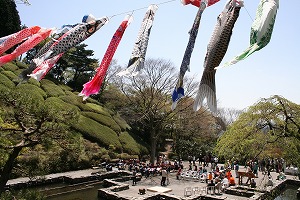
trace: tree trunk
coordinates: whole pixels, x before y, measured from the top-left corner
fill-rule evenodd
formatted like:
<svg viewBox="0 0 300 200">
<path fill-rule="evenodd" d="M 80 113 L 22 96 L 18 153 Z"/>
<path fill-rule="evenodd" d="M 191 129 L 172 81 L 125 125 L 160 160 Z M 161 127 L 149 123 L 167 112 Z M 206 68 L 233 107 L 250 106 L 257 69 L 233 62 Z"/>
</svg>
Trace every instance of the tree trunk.
<svg viewBox="0 0 300 200">
<path fill-rule="evenodd" d="M 155 133 L 152 129 L 151 134 L 151 146 L 150 159 L 150 163 L 151 163 L 155 164 L 156 156 L 157 140 L 155 136 Z"/>
<path fill-rule="evenodd" d="M 6 184 L 9 179 L 9 177 L 13 168 L 13 165 L 15 160 L 18 156 L 20 152 L 23 148 L 22 146 L 17 146 L 19 147 L 14 147 L 13 150 L 9 156 L 9 157 L 5 164 L 1 173 L 0 180 L 0 193 L 1 193 L 6 190 L 5 189 Z"/>
</svg>

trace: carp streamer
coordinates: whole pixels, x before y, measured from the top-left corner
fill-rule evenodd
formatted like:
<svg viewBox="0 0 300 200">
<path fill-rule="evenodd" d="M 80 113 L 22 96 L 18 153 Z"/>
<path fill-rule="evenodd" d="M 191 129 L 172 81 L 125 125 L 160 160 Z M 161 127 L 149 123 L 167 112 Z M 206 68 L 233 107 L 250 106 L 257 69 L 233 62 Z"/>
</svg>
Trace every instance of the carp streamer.
<svg viewBox="0 0 300 200">
<path fill-rule="evenodd" d="M 85 100 L 92 94 L 97 94 L 99 91 L 101 87 L 102 83 L 104 79 L 109 66 L 111 62 L 115 52 L 119 44 L 126 29 L 131 22 L 132 22 L 133 18 L 131 15 L 127 15 L 118 28 L 112 38 L 104 56 L 100 65 L 96 70 L 96 74 L 90 82 L 85 83 L 82 90 L 79 94 L 79 96 L 83 96 L 83 100 Z"/>
<path fill-rule="evenodd" d="M 279 0 L 261 0 L 258 6 L 255 19 L 251 27 L 250 38 L 250 46 L 242 53 L 234 58 L 230 61 L 225 63 L 223 67 L 226 67 L 230 65 L 234 64 L 246 58 L 256 51 L 258 51 L 266 46 L 270 41 L 274 26 L 278 8 L 279 8 Z"/>
<path fill-rule="evenodd" d="M 202 77 L 200 82 L 199 87 L 194 103 L 194 111 L 199 110 L 206 98 L 208 107 L 211 112 L 215 113 L 217 109 L 215 77 L 216 72 L 215 67 L 219 66 L 228 48 L 234 25 L 237 20 L 241 8 L 244 4 L 243 0 L 229 0 L 226 4 L 224 9 L 218 17 L 217 19 L 217 23 L 214 30 L 207 48 L 207 51 L 204 63 L 204 69 Z"/>
<path fill-rule="evenodd" d="M 220 0 L 207 0 L 199 1 L 201 0 L 196 1 L 186 0 L 182 0 L 182 4 L 184 5 L 191 4 L 196 6 L 199 7 L 198 11 L 194 20 L 194 22 L 192 28 L 189 33 L 190 35 L 187 47 L 186 48 L 184 56 L 181 64 L 180 71 L 176 87 L 175 88 L 172 95 L 172 102 L 173 102 L 171 107 L 173 111 L 175 109 L 178 102 L 184 95 L 183 83 L 183 79 L 185 75 L 186 71 L 189 71 L 190 67 L 189 68 L 191 56 L 193 51 L 200 24 L 202 14 L 207 6 L 213 5 L 215 3 L 219 1 Z"/>
<path fill-rule="evenodd" d="M 135 76 L 140 72 L 144 65 L 145 58 L 149 39 L 150 34 L 155 14 L 158 7 L 157 5 L 150 5 L 145 15 L 135 43 L 127 68 L 123 71 L 120 72 L 116 75 L 121 76 L 130 75 Z"/>
</svg>

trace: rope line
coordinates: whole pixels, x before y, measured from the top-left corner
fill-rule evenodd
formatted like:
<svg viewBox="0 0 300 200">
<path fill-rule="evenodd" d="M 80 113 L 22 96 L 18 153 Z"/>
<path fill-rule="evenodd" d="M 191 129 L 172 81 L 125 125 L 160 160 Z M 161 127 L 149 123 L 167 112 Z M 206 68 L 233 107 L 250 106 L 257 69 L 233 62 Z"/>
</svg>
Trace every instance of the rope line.
<svg viewBox="0 0 300 200">
<path fill-rule="evenodd" d="M 147 9 L 149 6 L 145 7 L 143 7 L 132 10 L 131 10 L 124 12 L 113 15 L 108 18 L 112 19 L 111 18 L 116 16 L 125 14 L 132 13 L 139 10 Z M 165 1 L 154 5 L 160 5 L 165 4 L 176 1 L 177 0 L 168 0 L 170 1 Z"/>
<path fill-rule="evenodd" d="M 250 14 L 245 6 L 243 6 L 248 14 L 248 15 L 251 19 L 253 23 L 254 21 Z"/>
</svg>

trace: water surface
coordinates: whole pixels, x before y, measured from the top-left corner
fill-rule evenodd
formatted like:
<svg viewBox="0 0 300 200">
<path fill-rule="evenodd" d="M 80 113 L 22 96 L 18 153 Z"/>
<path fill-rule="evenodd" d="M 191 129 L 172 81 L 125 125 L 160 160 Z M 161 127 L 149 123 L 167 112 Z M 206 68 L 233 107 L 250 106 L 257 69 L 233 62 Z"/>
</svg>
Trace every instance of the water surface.
<svg viewBox="0 0 300 200">
<path fill-rule="evenodd" d="M 282 192 L 282 193 L 273 200 L 297 200 L 297 190 L 299 186 L 294 186 L 290 185 L 283 191 Z"/>
</svg>

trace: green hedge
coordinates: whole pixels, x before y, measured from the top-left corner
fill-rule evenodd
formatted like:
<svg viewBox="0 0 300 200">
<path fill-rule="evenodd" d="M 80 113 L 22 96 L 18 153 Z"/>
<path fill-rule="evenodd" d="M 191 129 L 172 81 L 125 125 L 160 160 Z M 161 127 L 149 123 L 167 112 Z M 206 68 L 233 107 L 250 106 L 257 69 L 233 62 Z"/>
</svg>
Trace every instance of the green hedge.
<svg viewBox="0 0 300 200">
<path fill-rule="evenodd" d="M 59 86 L 64 92 L 68 92 L 72 91 L 72 88 L 66 85 L 59 85 Z"/>
<path fill-rule="evenodd" d="M 19 67 L 12 63 L 7 63 L 3 65 L 2 68 L 8 71 L 15 71 L 19 69 Z"/>
<path fill-rule="evenodd" d="M 35 85 L 25 83 L 23 84 L 17 85 L 16 88 L 21 90 L 25 93 L 31 92 L 34 91 L 38 93 L 40 95 L 45 99 L 47 98 L 47 95 L 44 90 L 43 90 L 39 87 Z"/>
<path fill-rule="evenodd" d="M 12 81 L 13 81 L 19 77 L 13 72 L 11 71 L 2 71 L 4 72 L 0 72 L 7 77 Z"/>
<path fill-rule="evenodd" d="M 105 146 L 105 147 L 109 147 L 109 145 L 114 145 L 117 149 L 121 149 L 122 146 L 118 138 L 117 133 L 108 127 L 102 125 L 92 119 L 86 117 L 82 115 L 81 115 L 77 124 L 73 125 L 73 128 L 81 133 L 85 137 L 90 140 L 98 143 Z"/>
<path fill-rule="evenodd" d="M 92 112 L 82 112 L 81 114 L 98 122 L 102 124 L 103 125 L 107 126 L 118 133 L 122 132 L 121 131 L 121 130 L 120 126 L 116 123 L 112 117 L 108 117 L 108 116 Z"/>
<path fill-rule="evenodd" d="M 119 139 L 122 145 L 123 149 L 123 151 L 128 153 L 131 154 L 140 154 L 140 150 L 139 146 L 136 142 L 127 132 L 124 132 L 120 134 Z"/>
<path fill-rule="evenodd" d="M 91 108 L 91 107 L 87 105 L 83 102 L 82 97 L 80 97 L 77 95 L 71 92 L 66 92 L 66 96 L 60 96 L 60 98 L 64 101 L 68 103 L 73 104 L 80 108 L 81 111 L 91 112 L 95 112 L 95 110 Z M 99 110 L 98 112 L 100 112 Z"/>
<path fill-rule="evenodd" d="M 78 107 L 75 106 L 71 104 L 67 103 L 60 99 L 56 97 L 50 97 L 46 99 L 45 103 L 47 103 L 52 106 L 59 110 L 74 110 L 79 112 L 79 111 Z"/>
<path fill-rule="evenodd" d="M 62 90 L 63 89 L 52 82 L 48 80 L 44 79 L 42 80 L 41 81 L 41 87 L 47 94 L 47 96 L 52 97 L 56 97 L 65 95 L 65 92 Z"/>
<path fill-rule="evenodd" d="M 131 128 L 123 118 L 120 118 L 122 117 L 118 114 L 117 114 L 113 116 L 114 121 L 119 125 L 122 131 L 128 130 L 132 129 Z"/>
<path fill-rule="evenodd" d="M 45 97 L 46 99 L 46 95 L 43 90 L 33 85 L 29 84 L 20 84 L 22 85 L 18 85 L 14 91 L 15 92 L 17 93 L 14 93 L 18 95 L 15 97 L 19 99 L 17 99 L 22 105 L 22 101 L 24 104 L 25 102 L 33 104 L 37 104 L 35 105 L 31 105 L 34 107 L 38 104 L 42 105 L 44 102 Z"/>
<path fill-rule="evenodd" d="M 6 76 L 2 74 L 3 72 L 3 70 L 1 74 L 0 72 L 0 84 L 1 84 L 9 88 L 14 88 L 15 86 L 15 84 Z"/>
<path fill-rule="evenodd" d="M 86 103 L 86 107 L 87 105 L 91 110 L 92 111 L 93 111 L 100 114 L 108 116 L 111 116 L 108 110 L 105 108 L 99 105 L 91 103 Z"/>
<path fill-rule="evenodd" d="M 21 69 L 25 69 L 28 68 L 28 65 L 22 62 L 18 61 L 15 62 L 16 66 L 17 66 Z"/>
<path fill-rule="evenodd" d="M 115 147 L 118 152 L 124 152 L 130 154 L 142 154 L 149 153 L 143 142 L 137 139 L 135 135 L 131 135 L 125 131 L 131 128 L 129 126 L 126 122 L 119 114 L 116 114 L 112 111 L 104 107 L 97 101 L 91 98 L 84 101 L 78 96 L 78 92 L 72 92 L 72 88 L 66 85 L 57 85 L 53 82 L 47 79 L 42 79 L 40 82 L 32 78 L 31 78 L 26 82 L 18 84 L 19 82 L 18 75 L 28 66 L 25 64 L 20 62 L 16 62 L 16 66 L 13 62 L 6 64 L 0 68 L 0 92 L 3 97 L 12 91 L 16 91 L 18 95 L 24 96 L 19 100 L 33 99 L 42 104 L 46 103 L 50 106 L 53 106 L 53 113 L 57 110 L 73 110 L 77 113 L 74 118 L 78 118 L 78 122 L 72 125 L 73 130 L 81 134 L 90 141 L 98 143 L 108 150 L 110 146 Z M 112 159 L 115 156 L 109 155 Z"/>
<path fill-rule="evenodd" d="M 27 83 L 40 87 L 41 83 L 35 79 L 34 78 L 30 78 Z"/>
<path fill-rule="evenodd" d="M 9 94 L 11 90 L 11 89 L 1 84 L 0 85 L 0 98 L 5 98 L 7 94 L 8 96 Z"/>
<path fill-rule="evenodd" d="M 99 102 L 96 100 L 92 98 L 88 98 L 87 100 L 86 98 L 86 102 L 94 104 L 101 105 L 100 102 Z"/>
</svg>

